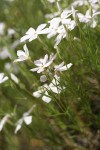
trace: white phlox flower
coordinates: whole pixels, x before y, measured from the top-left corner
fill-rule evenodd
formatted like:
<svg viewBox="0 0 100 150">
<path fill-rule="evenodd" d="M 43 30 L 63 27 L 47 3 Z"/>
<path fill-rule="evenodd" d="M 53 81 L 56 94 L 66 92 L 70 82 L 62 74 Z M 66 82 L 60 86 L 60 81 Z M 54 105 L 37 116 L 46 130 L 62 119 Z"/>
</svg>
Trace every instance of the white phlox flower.
<svg viewBox="0 0 100 150">
<path fill-rule="evenodd" d="M 66 23 L 66 28 L 71 31 L 72 30 L 75 28 L 76 24 L 74 20 L 70 20 L 70 21 L 67 25 Z"/>
<path fill-rule="evenodd" d="M 30 27 L 28 31 L 26 32 L 26 35 L 21 38 L 21 42 L 24 42 L 24 41 L 29 40 L 30 43 L 32 40 L 34 40 L 38 38 L 38 35 L 40 35 L 40 34 L 46 34 L 47 33 L 46 30 L 44 28 L 46 27 L 46 24 L 42 24 L 38 26 L 36 30 L 34 28 L 31 27 L 31 28 Z M 43 29 L 44 29 L 44 30 Z"/>
<path fill-rule="evenodd" d="M 24 113 L 22 117 L 22 118 L 19 119 L 16 126 L 15 133 L 15 134 L 21 129 L 23 122 L 27 125 L 31 124 L 32 120 L 32 116 L 30 114 L 32 111 L 36 106 L 37 105 L 33 105 L 29 110 L 29 111 Z"/>
<path fill-rule="evenodd" d="M 52 56 L 51 58 L 51 55 L 49 59 L 48 60 L 48 55 L 46 54 L 42 60 L 42 58 L 38 60 L 34 61 L 34 63 L 37 67 L 30 70 L 30 71 L 35 72 L 36 70 L 38 74 L 39 73 L 43 72 L 45 68 L 49 67 L 53 61 L 56 57 L 56 55 Z"/>
<path fill-rule="evenodd" d="M 0 122 L 0 130 L 1 132 L 5 124 L 11 116 L 9 115 L 11 114 L 6 114 L 2 119 Z"/>
<path fill-rule="evenodd" d="M 48 29 L 48 33 L 47 37 L 50 38 L 54 36 L 58 33 L 59 33 L 59 26 L 69 24 L 69 23 L 71 20 L 71 19 L 67 17 L 71 16 L 72 12 L 71 10 L 65 10 L 61 13 L 60 17 L 58 17 L 54 18 L 49 21 L 48 21 L 50 25 Z"/>
<path fill-rule="evenodd" d="M 8 79 L 7 75 L 6 77 L 4 73 L 0 73 L 0 84 L 1 84 L 6 81 L 8 80 Z"/>
<path fill-rule="evenodd" d="M 46 90 L 47 88 L 48 90 L 48 86 L 49 85 L 45 84 L 42 86 L 38 87 L 38 90 L 34 92 L 33 91 L 33 96 L 37 98 L 41 97 Z"/>
<path fill-rule="evenodd" d="M 28 58 L 29 60 L 29 51 L 26 45 L 26 43 L 23 47 L 24 51 L 20 50 L 17 51 L 18 60 L 17 58 L 14 62 L 18 62 L 27 60 Z"/>
<path fill-rule="evenodd" d="M 59 18 L 53 18 L 50 22 L 49 20 L 50 25 L 48 29 L 48 33 L 47 37 L 48 39 L 54 36 L 58 33 L 59 27 Z"/>
<path fill-rule="evenodd" d="M 47 91 L 46 91 L 43 96 L 42 99 L 44 102 L 49 103 L 51 101 L 51 97 L 49 95 Z"/>
<path fill-rule="evenodd" d="M 93 4 L 97 3 L 99 0 L 89 0 L 90 3 Z"/>
<path fill-rule="evenodd" d="M 92 11 L 92 14 L 90 14 L 89 10 L 87 10 L 85 15 L 81 14 L 82 13 L 77 13 L 78 17 L 80 22 L 89 23 L 90 25 L 90 27 L 95 28 L 97 24 L 97 20 L 96 19 L 97 15 L 99 15 L 100 14 L 100 10 L 99 12 L 95 12 L 95 10 Z"/>
<path fill-rule="evenodd" d="M 49 21 L 48 21 L 50 25 L 50 27 L 57 26 L 59 26 L 60 22 L 62 24 L 66 24 L 68 18 L 71 16 L 72 12 L 71 10 L 64 10 L 59 17 L 56 17 L 52 19 Z"/>
<path fill-rule="evenodd" d="M 67 30 L 71 30 L 70 31 L 74 29 L 76 25 L 75 21 L 73 20 L 70 19 L 72 18 L 68 18 L 71 14 L 72 16 L 72 10 L 67 10 L 63 11 L 60 17 L 53 18 L 53 19 L 49 21 L 50 25 L 48 29 L 48 31 L 47 38 L 51 38 L 56 35 L 57 35 L 56 39 L 55 40 L 56 42 L 54 48 L 56 48 L 56 46 L 60 43 L 62 39 L 68 36 L 67 31 Z"/>
<path fill-rule="evenodd" d="M 42 98 L 42 100 L 47 103 L 49 103 L 52 99 L 50 96 L 49 92 L 52 92 L 56 94 L 60 94 L 61 92 L 65 87 L 61 87 L 59 81 L 60 83 L 60 77 L 59 77 L 56 75 L 55 75 L 52 81 L 49 85 L 45 84 L 37 89 L 39 90 L 34 92 L 33 91 L 33 96 L 37 98 L 43 97 Z"/>
<path fill-rule="evenodd" d="M 52 100 L 51 99 L 49 95 L 47 90 L 50 90 L 49 86 L 46 84 L 45 84 L 37 89 L 39 90 L 34 92 L 33 91 L 33 96 L 37 98 L 43 97 L 42 98 L 42 100 L 47 103 L 48 103 Z"/>
<path fill-rule="evenodd" d="M 61 92 L 65 87 L 62 88 L 60 85 L 60 77 L 57 75 L 55 75 L 52 81 L 49 85 L 50 90 L 54 93 L 58 94 L 62 93 Z"/>
<path fill-rule="evenodd" d="M 56 48 L 59 44 L 63 38 L 68 37 L 68 35 L 66 31 L 64 26 L 62 24 L 58 29 L 57 34 L 58 32 L 57 38 L 56 36 L 54 48 Z"/>
<path fill-rule="evenodd" d="M 60 72 L 68 70 L 72 65 L 72 63 L 70 63 L 66 65 L 65 66 L 63 61 L 60 65 L 56 65 L 54 66 L 55 70 L 55 72 L 59 71 Z"/>
<path fill-rule="evenodd" d="M 59 26 L 57 32 L 57 36 L 55 40 L 55 43 L 54 48 L 58 48 L 57 47 L 61 41 L 62 39 L 67 38 L 68 38 L 68 34 L 66 30 L 69 30 L 70 30 L 70 31 L 74 29 L 76 25 L 75 21 L 70 19 L 67 19 L 66 25 L 64 27 L 63 25 Z M 66 29 L 65 28 L 66 26 Z"/>
</svg>

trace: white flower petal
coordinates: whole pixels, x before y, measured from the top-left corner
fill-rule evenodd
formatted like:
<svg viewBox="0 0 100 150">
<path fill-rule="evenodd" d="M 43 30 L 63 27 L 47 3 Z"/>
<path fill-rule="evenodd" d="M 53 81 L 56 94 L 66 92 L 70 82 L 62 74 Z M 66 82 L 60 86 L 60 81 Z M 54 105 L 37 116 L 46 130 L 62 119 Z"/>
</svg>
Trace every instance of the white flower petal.
<svg viewBox="0 0 100 150">
<path fill-rule="evenodd" d="M 64 10 L 61 15 L 61 18 L 67 18 L 72 14 L 71 11 L 72 10 Z"/>
<path fill-rule="evenodd" d="M 14 82 L 18 84 L 19 82 L 18 78 L 12 73 L 11 74 L 11 78 Z"/>
<path fill-rule="evenodd" d="M 22 62 L 23 61 L 27 59 L 28 59 L 28 57 L 23 55 L 20 55 L 19 58 Z"/>
<path fill-rule="evenodd" d="M 21 124 L 19 124 L 16 126 L 15 133 L 14 131 L 15 135 L 21 128 Z"/>
<path fill-rule="evenodd" d="M 27 35 L 23 36 L 20 40 L 20 42 L 23 42 L 29 39 L 30 37 L 30 35 Z"/>
<path fill-rule="evenodd" d="M 42 98 L 43 101 L 47 103 L 48 103 L 52 100 L 51 99 L 49 96 L 47 91 L 46 91 L 44 96 Z M 46 97 L 46 95 L 47 95 L 47 96 Z"/>
<path fill-rule="evenodd" d="M 52 32 L 47 35 L 48 40 L 49 39 L 56 35 L 57 33 L 57 32 L 53 30 Z"/>
<path fill-rule="evenodd" d="M 25 117 L 24 118 L 24 122 L 27 124 L 25 125 L 29 125 L 32 121 L 32 116 L 27 116 Z"/>
<path fill-rule="evenodd" d="M 37 90 L 39 91 L 33 92 L 33 96 L 37 98 L 41 97 L 42 90 Z"/>
<path fill-rule="evenodd" d="M 34 69 L 30 69 L 30 71 L 34 72 L 39 70 L 39 68 L 32 68 Z"/>
<path fill-rule="evenodd" d="M 22 56 L 27 56 L 24 54 L 26 53 L 21 50 L 18 50 L 17 52 L 17 56 L 24 55 Z"/>
<path fill-rule="evenodd" d="M 71 63 L 67 64 L 67 67 L 68 69 L 74 64 Z"/>
<path fill-rule="evenodd" d="M 32 28 L 29 28 L 27 32 L 26 33 L 26 34 L 31 35 L 32 35 L 36 32 L 35 29 L 31 27 Z"/>
<path fill-rule="evenodd" d="M 10 117 L 10 115 L 8 114 L 4 116 L 0 122 L 0 132 L 2 130 L 5 124 Z"/>
<path fill-rule="evenodd" d="M 42 24 L 40 25 L 39 25 L 36 31 L 37 32 L 39 32 L 46 27 L 46 24 Z"/>
<path fill-rule="evenodd" d="M 67 70 L 67 68 L 68 67 L 64 66 L 60 68 L 59 67 L 59 71 L 62 71 L 60 72 Z"/>
<path fill-rule="evenodd" d="M 45 63 L 46 63 L 48 59 L 48 56 L 47 53 L 44 57 L 43 61 L 43 65 L 45 65 Z"/>
<path fill-rule="evenodd" d="M 8 80 L 9 78 L 6 76 L 4 76 L 4 73 L 0 73 L 0 84 Z"/>
<path fill-rule="evenodd" d="M 31 41 L 36 39 L 37 38 L 37 34 L 35 34 L 31 36 L 29 40 L 30 43 Z"/>
<path fill-rule="evenodd" d="M 50 65 L 52 62 L 52 60 L 50 61 L 43 66 L 46 67 L 50 66 Z"/>
<path fill-rule="evenodd" d="M 44 71 L 44 68 L 39 68 L 37 72 L 38 73 L 40 73 Z"/>
<path fill-rule="evenodd" d="M 29 57 L 29 52 L 27 47 L 26 44 L 25 44 L 23 48 L 27 57 Z"/>
<path fill-rule="evenodd" d="M 41 66 L 42 64 L 40 60 L 36 60 L 35 62 L 34 60 L 34 64 L 37 66 Z"/>
<path fill-rule="evenodd" d="M 43 29 L 43 30 L 38 33 L 40 34 L 48 34 L 49 32 L 49 28 L 45 28 L 47 29 Z"/>
</svg>

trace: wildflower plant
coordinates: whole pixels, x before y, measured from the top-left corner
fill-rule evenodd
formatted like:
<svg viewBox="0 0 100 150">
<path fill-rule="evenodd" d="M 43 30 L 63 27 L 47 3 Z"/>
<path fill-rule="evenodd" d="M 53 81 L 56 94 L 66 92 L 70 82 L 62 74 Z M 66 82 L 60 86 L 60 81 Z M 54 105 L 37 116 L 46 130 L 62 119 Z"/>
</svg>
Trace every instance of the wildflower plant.
<svg viewBox="0 0 100 150">
<path fill-rule="evenodd" d="M 30 146 L 28 149 L 36 148 L 41 150 L 44 149 L 60 149 L 95 150 L 99 149 L 100 145 L 99 141 L 100 139 L 100 65 L 100 44 L 99 40 L 100 36 L 100 2 L 97 0 L 75 0 L 66 2 L 65 0 L 43 0 L 39 1 L 35 0 L 26 1 L 21 3 L 17 0 L 13 1 L 7 1 L 7 3 L 11 3 L 8 9 L 9 17 L 12 11 L 17 12 L 9 18 L 10 24 L 14 22 L 15 30 L 8 27 L 5 23 L 1 21 L 0 26 L 0 37 L 1 41 L 0 50 L 0 101 L 0 133 L 5 133 L 10 138 L 12 134 L 7 133 L 13 130 L 13 135 L 17 140 L 24 136 L 23 142 L 27 141 L 26 135 L 24 134 L 29 134 Z M 15 19 L 17 13 L 21 16 L 26 9 L 26 15 L 24 12 L 22 18 Z M 8 142 L 5 135 L 4 138 L 8 143 L 10 150 L 16 150 L 16 148 L 12 149 L 9 143 L 9 139 Z M 36 144 L 33 139 L 38 139 L 37 143 L 41 142 L 39 148 Z M 18 149 L 20 150 L 20 142 L 17 142 Z M 0 138 L 4 136 L 1 134 Z M 23 6 L 23 9 L 19 6 Z M 4 148 L 2 144 L 2 150 Z M 34 11 L 34 17 L 33 14 L 33 9 Z M 7 149 L 6 145 L 5 149 Z"/>
</svg>

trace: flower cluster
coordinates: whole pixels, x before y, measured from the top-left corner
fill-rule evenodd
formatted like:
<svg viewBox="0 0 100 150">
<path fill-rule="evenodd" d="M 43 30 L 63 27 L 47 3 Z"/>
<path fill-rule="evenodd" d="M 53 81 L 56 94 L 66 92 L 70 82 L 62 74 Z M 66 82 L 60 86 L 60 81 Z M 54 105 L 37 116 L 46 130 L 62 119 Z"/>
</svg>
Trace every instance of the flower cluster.
<svg viewBox="0 0 100 150">
<path fill-rule="evenodd" d="M 61 87 L 60 84 L 60 77 L 56 75 L 55 75 L 53 79 L 49 85 L 45 84 L 41 87 L 38 88 L 38 91 L 33 92 L 33 96 L 37 98 L 41 97 L 42 95 L 42 100 L 47 103 L 49 103 L 52 99 L 49 94 L 50 91 L 56 94 L 60 94 L 63 89 L 65 88 L 63 87 Z"/>
<path fill-rule="evenodd" d="M 26 125 L 29 125 L 32 121 L 32 116 L 30 114 L 36 106 L 35 103 L 28 111 L 28 112 L 23 113 L 22 119 L 21 117 L 16 124 L 15 134 L 20 130 L 23 123 L 24 121 Z M 11 114 L 7 114 L 1 119 L 0 124 L 0 130 L 1 132 L 4 126 L 14 115 L 12 112 Z"/>
<path fill-rule="evenodd" d="M 64 88 L 65 87 L 61 87 L 60 84 L 60 78 L 57 74 L 58 71 L 64 71 L 68 69 L 72 66 L 72 63 L 67 64 L 69 65 L 64 65 L 64 63 L 63 61 L 60 65 L 56 65 L 54 66 L 55 70 L 53 71 L 55 71 L 55 75 L 54 75 L 53 79 L 49 85 L 45 84 L 41 87 L 39 87 L 39 90 L 35 92 L 33 92 L 33 96 L 37 97 L 38 98 L 42 96 L 42 100 L 48 103 L 50 102 L 52 98 L 50 97 L 49 92 L 50 91 L 57 94 L 60 94 L 61 92 Z M 44 77 L 42 80 L 43 83 L 44 79 Z"/>
<path fill-rule="evenodd" d="M 45 58 L 41 58 L 38 60 L 36 60 L 33 62 L 36 67 L 36 68 L 29 69 L 31 70 L 29 71 L 36 72 L 39 74 L 43 74 L 40 76 L 40 80 L 41 82 L 45 82 L 49 79 L 52 79 L 51 83 L 49 85 L 45 84 L 41 87 L 38 88 L 39 90 L 35 92 L 33 92 L 33 96 L 37 97 L 38 98 L 42 96 L 40 95 L 44 95 L 42 97 L 42 100 L 48 103 L 51 101 L 50 95 L 49 95 L 48 91 L 52 91 L 53 93 L 60 94 L 60 93 L 64 88 L 65 87 L 60 87 L 60 79 L 59 72 L 65 71 L 69 69 L 72 65 L 72 63 L 70 63 L 66 65 L 65 66 L 63 61 L 60 65 L 56 65 L 53 63 L 57 56 L 57 54 L 52 54 L 51 53 L 50 58 L 47 53 L 44 57 Z M 13 62 L 23 61 L 27 60 L 29 57 L 29 53 L 28 49 L 26 45 L 24 45 L 24 51 L 26 52 L 24 52 L 20 50 L 18 50 L 17 55 L 18 55 L 18 59 L 17 59 Z M 53 72 L 50 71 L 53 70 Z M 53 75 L 53 80 L 52 78 Z"/>
<path fill-rule="evenodd" d="M 54 36 L 56 36 L 54 48 L 57 48 L 58 44 L 60 43 L 63 38 L 68 38 L 68 32 L 69 32 L 75 28 L 75 26 L 79 24 L 80 23 L 84 23 L 88 25 L 92 28 L 95 28 L 97 26 L 98 20 L 97 18 L 100 13 L 100 11 L 98 11 L 98 7 L 95 5 L 99 2 L 96 0 L 89 0 L 89 2 L 87 2 L 87 0 L 78 0 L 74 2 L 73 2 L 69 8 L 67 8 L 60 13 L 58 12 L 53 14 L 47 15 L 52 19 L 48 21 L 49 26 L 46 28 L 44 28 L 48 25 L 44 24 L 39 25 L 37 29 L 35 30 L 32 28 L 29 29 L 26 33 L 26 35 L 21 38 L 21 42 L 28 40 L 31 41 L 37 38 L 41 34 L 47 34 L 47 38 L 49 39 L 53 37 Z M 82 13 L 78 12 L 78 10 L 75 10 L 77 6 L 83 6 L 85 5 L 89 5 L 89 9 L 87 11 L 86 9 L 85 15 Z M 53 0 L 48 2 L 52 3 L 56 1 Z"/>
<path fill-rule="evenodd" d="M 37 105 L 33 105 L 28 111 L 28 112 L 23 113 L 22 118 L 20 118 L 16 124 L 15 134 L 20 130 L 23 123 L 23 122 L 27 125 L 29 125 L 32 121 L 32 116 L 30 114 L 36 106 Z"/>
</svg>

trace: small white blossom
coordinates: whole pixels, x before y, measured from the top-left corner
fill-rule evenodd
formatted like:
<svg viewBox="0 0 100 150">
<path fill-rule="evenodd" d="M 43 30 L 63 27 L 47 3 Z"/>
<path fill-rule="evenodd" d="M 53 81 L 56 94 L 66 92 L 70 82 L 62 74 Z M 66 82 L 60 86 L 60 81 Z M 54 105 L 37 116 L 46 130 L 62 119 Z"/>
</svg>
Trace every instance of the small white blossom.
<svg viewBox="0 0 100 150">
<path fill-rule="evenodd" d="M 60 71 L 61 72 L 69 69 L 72 65 L 72 63 L 70 63 L 66 65 L 65 66 L 63 61 L 60 65 L 53 66 L 55 67 L 55 71 Z"/>
<path fill-rule="evenodd" d="M 68 37 L 67 30 L 71 30 L 70 31 L 74 29 L 76 25 L 75 21 L 70 19 L 71 18 L 67 18 L 72 14 L 72 11 L 71 10 L 67 10 L 63 12 L 62 11 L 61 17 L 57 17 L 52 19 L 52 20 L 49 21 L 50 25 L 48 29 L 48 31 L 47 38 L 51 38 L 56 35 L 57 35 L 56 40 L 55 38 L 56 44 L 55 42 L 54 48 L 56 48 L 56 46 L 60 43 L 63 38 Z M 61 24 L 63 25 L 60 25 Z"/>
<path fill-rule="evenodd" d="M 97 15 L 99 15 L 100 14 L 100 10 L 99 12 L 95 12 L 93 9 L 92 14 L 90 14 L 89 10 L 87 10 L 85 15 L 81 14 L 82 13 L 77 13 L 78 17 L 80 22 L 82 22 L 90 24 L 90 27 L 95 28 L 97 24 L 97 20 L 96 19 Z"/>
<path fill-rule="evenodd" d="M 39 90 L 34 92 L 33 91 L 33 96 L 37 98 L 41 97 L 42 95 L 42 100 L 47 103 L 48 103 L 52 100 L 51 99 L 47 91 L 48 90 L 50 90 L 49 86 L 46 84 L 45 84 L 37 89 Z"/>
<path fill-rule="evenodd" d="M 47 38 L 50 38 L 54 36 L 58 33 L 59 27 L 59 18 L 54 18 L 49 22 L 50 24 L 50 25 L 48 29 L 48 33 Z"/>
<path fill-rule="evenodd" d="M 62 93 L 61 92 L 64 88 L 63 86 L 63 89 L 60 85 L 60 77 L 56 75 L 55 75 L 52 81 L 49 85 L 50 90 L 54 93 L 58 94 Z"/>
<path fill-rule="evenodd" d="M 59 81 L 60 83 L 60 77 L 59 77 L 56 75 L 55 75 L 52 81 L 49 85 L 45 84 L 37 89 L 39 90 L 34 92 L 33 91 L 33 96 L 37 98 L 42 97 L 42 100 L 47 103 L 48 103 L 52 100 L 49 94 L 49 91 L 54 92 L 52 93 L 60 94 L 61 92 L 65 87 L 61 87 Z"/>
<path fill-rule="evenodd" d="M 13 62 L 18 62 L 27 60 L 28 58 L 29 60 L 29 52 L 27 47 L 26 44 L 25 44 L 23 48 L 24 50 L 25 51 L 19 50 L 17 52 L 18 59 L 17 59 Z"/>
<path fill-rule="evenodd" d="M 43 72 L 45 68 L 49 67 L 53 61 L 56 57 L 56 55 L 55 55 L 51 57 L 50 55 L 50 59 L 48 59 L 48 55 L 46 54 L 42 60 L 42 58 L 38 60 L 34 61 L 34 63 L 37 67 L 38 68 L 34 68 L 29 71 L 35 72 L 36 70 L 38 74 L 39 73 Z"/>
<path fill-rule="evenodd" d="M 46 24 L 42 24 L 38 26 L 36 30 L 34 28 L 31 27 L 31 28 L 29 28 L 29 30 L 26 32 L 26 35 L 21 38 L 21 42 L 24 42 L 24 41 L 29 40 L 30 43 L 33 40 L 37 39 L 39 34 L 47 34 L 45 33 L 45 29 L 44 28 L 46 27 Z M 44 29 L 44 30 L 43 30 Z"/>
<path fill-rule="evenodd" d="M 54 36 L 58 33 L 59 35 L 60 30 L 63 30 L 61 29 L 65 27 L 63 26 L 62 25 L 68 25 L 70 23 L 71 19 L 69 18 L 68 18 L 72 13 L 72 11 L 70 10 L 65 10 L 61 13 L 60 17 L 53 18 L 53 19 L 49 21 L 50 27 L 49 25 L 47 38 L 50 38 Z M 62 24 L 61 26 L 60 23 Z"/>
<path fill-rule="evenodd" d="M 44 102 L 48 103 L 52 100 L 51 99 L 47 91 L 46 91 L 43 96 L 42 99 Z"/>
<path fill-rule="evenodd" d="M 5 124 L 11 116 L 8 114 L 6 114 L 2 119 L 0 122 L 0 132 L 2 130 Z"/>
<path fill-rule="evenodd" d="M 63 87 L 64 88 L 61 87 L 59 81 L 60 83 L 60 77 L 59 77 L 56 75 L 55 75 L 52 81 L 49 85 L 46 84 L 42 87 L 41 91 L 36 91 L 38 92 L 37 95 L 35 94 L 37 93 L 33 93 L 34 96 L 37 96 L 38 95 L 39 97 L 38 98 L 42 96 L 42 100 L 47 103 L 48 103 L 52 100 L 48 92 L 51 91 L 54 93 L 58 94 L 62 93 L 60 92 L 65 88 Z"/>
<path fill-rule="evenodd" d="M 48 89 L 48 85 L 47 84 L 43 84 L 45 85 L 38 87 L 38 91 L 33 92 L 33 96 L 37 98 L 41 97 L 44 92 L 45 94 L 46 89 Z"/>
<path fill-rule="evenodd" d="M 29 125 L 32 121 L 32 116 L 30 116 L 30 114 L 32 111 L 34 107 L 35 109 L 36 105 L 33 105 L 29 111 L 24 113 L 21 119 L 18 120 L 15 131 L 15 135 L 21 128 L 24 121 L 26 125 Z"/>
<path fill-rule="evenodd" d="M 5 73 L 0 73 L 0 84 L 8 80 L 8 77 L 3 74 Z"/>
<path fill-rule="evenodd" d="M 57 26 L 58 27 L 60 23 L 62 24 L 66 24 L 67 22 L 68 17 L 71 16 L 72 12 L 71 10 L 64 10 L 59 17 L 54 18 L 49 21 L 50 25 L 50 27 Z"/>
<path fill-rule="evenodd" d="M 42 91 L 43 90 L 39 90 L 34 92 L 33 91 L 33 96 L 37 98 L 41 97 Z"/>
</svg>

